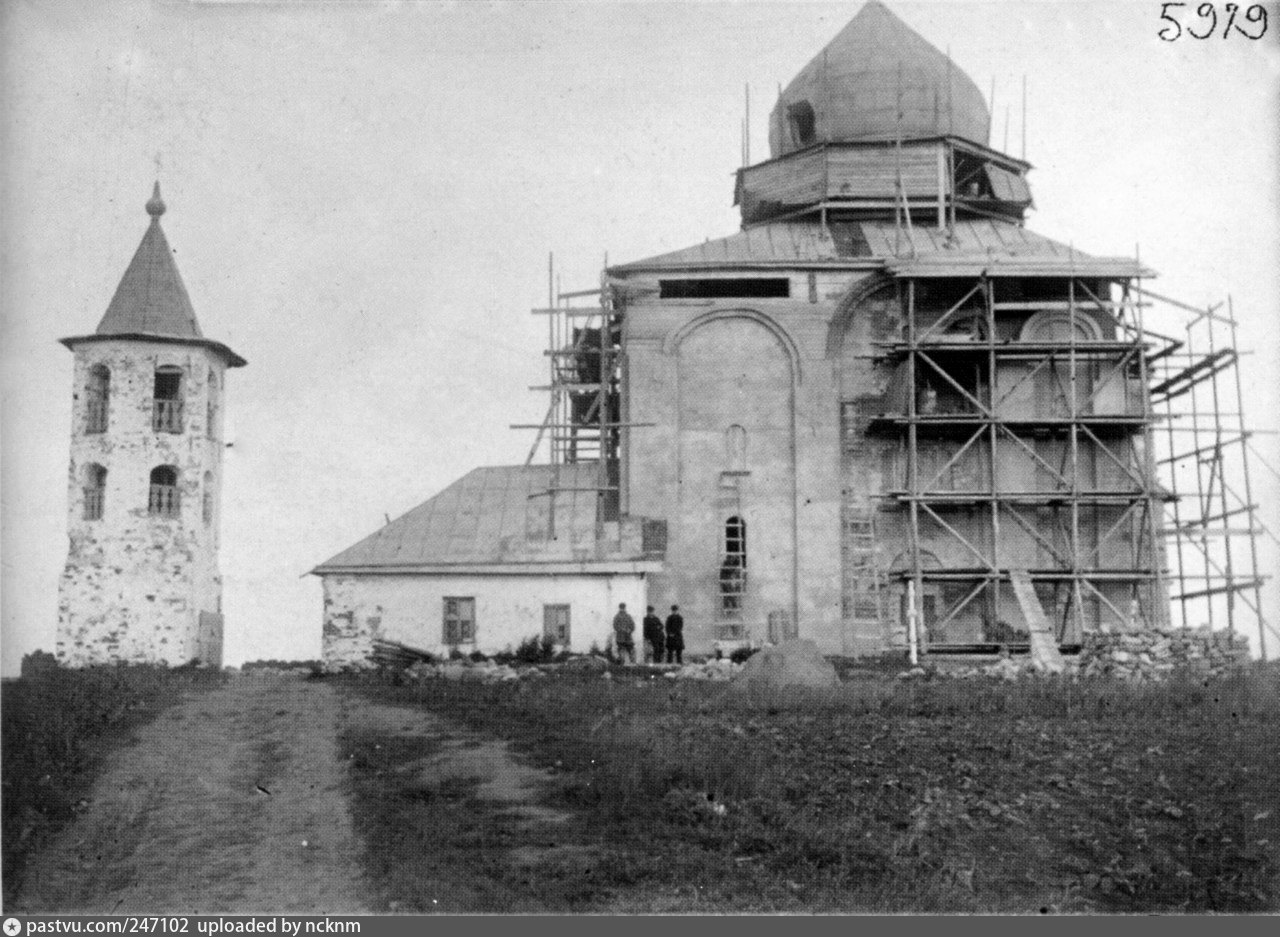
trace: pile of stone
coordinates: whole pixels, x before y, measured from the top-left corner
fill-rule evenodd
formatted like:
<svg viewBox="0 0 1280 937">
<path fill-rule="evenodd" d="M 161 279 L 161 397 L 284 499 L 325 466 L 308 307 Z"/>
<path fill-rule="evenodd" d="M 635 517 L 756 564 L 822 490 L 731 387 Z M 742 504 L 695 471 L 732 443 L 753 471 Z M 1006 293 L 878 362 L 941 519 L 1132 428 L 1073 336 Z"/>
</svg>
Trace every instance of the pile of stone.
<svg viewBox="0 0 1280 937">
<path fill-rule="evenodd" d="M 700 663 L 693 662 L 682 665 L 677 669 L 664 671 L 663 676 L 668 679 L 693 680 L 729 681 L 743 666 L 726 659 L 713 659 Z"/>
<path fill-rule="evenodd" d="M 1161 680 L 1182 669 L 1198 676 L 1221 676 L 1246 666 L 1251 660 L 1248 639 L 1242 635 L 1205 627 L 1165 632 L 1151 631 L 1099 631 L 1086 634 L 1078 660 L 1079 673 L 1088 676 L 1100 675 L 1135 680 Z"/>
<path fill-rule="evenodd" d="M 460 680 L 472 680 L 490 683 L 517 680 L 523 675 L 531 675 L 536 668 L 526 668 L 523 672 L 505 664 L 500 664 L 487 660 L 475 662 L 463 659 L 436 663 L 421 661 L 414 664 L 404 670 L 405 676 L 412 680 L 422 681 L 431 679 Z"/>
</svg>

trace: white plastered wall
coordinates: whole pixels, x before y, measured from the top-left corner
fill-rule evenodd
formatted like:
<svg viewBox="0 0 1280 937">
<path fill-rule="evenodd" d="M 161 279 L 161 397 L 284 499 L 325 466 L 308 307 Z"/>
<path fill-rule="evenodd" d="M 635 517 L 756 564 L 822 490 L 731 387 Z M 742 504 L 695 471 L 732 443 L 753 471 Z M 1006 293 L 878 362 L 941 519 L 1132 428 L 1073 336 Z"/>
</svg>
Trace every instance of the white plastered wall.
<svg viewBox="0 0 1280 937">
<path fill-rule="evenodd" d="M 323 648 L 327 663 L 355 663 L 367 659 L 375 636 L 443 655 L 451 650 L 443 641 L 444 597 L 474 597 L 476 612 L 476 643 L 461 648 L 492 653 L 515 647 L 526 638 L 543 635 L 543 605 L 570 605 L 570 650 L 584 652 L 594 644 L 603 650 L 612 632 L 612 619 L 620 603 L 625 603 L 639 626 L 646 603 L 646 581 L 641 573 L 580 575 L 456 575 L 422 574 L 388 575 L 323 575 L 324 605 Z"/>
</svg>

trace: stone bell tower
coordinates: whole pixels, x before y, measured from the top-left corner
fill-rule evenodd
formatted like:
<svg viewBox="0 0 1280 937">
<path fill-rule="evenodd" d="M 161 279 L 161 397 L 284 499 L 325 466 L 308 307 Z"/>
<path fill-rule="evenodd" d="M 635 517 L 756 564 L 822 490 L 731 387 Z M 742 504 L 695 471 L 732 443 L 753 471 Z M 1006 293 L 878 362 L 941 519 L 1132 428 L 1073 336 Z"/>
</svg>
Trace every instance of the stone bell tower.
<svg viewBox="0 0 1280 937">
<path fill-rule="evenodd" d="M 181 664 L 194 660 L 207 665 L 221 664 L 223 625 L 218 557 L 222 472 L 222 421 L 227 370 L 247 364 L 226 345 L 204 338 L 159 220 L 166 210 L 157 184 L 145 207 L 151 221 L 95 333 L 60 340 L 74 353 L 73 414 L 68 485 L 69 551 L 60 583 L 57 656 L 65 665 L 80 666 L 124 661 Z"/>
</svg>

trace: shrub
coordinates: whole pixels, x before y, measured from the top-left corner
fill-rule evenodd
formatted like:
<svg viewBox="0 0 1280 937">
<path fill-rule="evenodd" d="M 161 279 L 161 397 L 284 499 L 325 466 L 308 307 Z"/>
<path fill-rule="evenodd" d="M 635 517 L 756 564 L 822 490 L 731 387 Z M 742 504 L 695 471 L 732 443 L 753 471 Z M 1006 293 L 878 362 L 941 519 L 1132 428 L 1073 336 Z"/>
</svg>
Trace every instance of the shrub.
<svg viewBox="0 0 1280 937">
<path fill-rule="evenodd" d="M 466 659 L 466 654 L 457 646 L 453 646 L 450 650 L 448 657 L 449 661 L 460 661 Z"/>
<path fill-rule="evenodd" d="M 470 653 L 469 658 L 473 663 L 483 663 L 489 659 L 483 652 L 477 649 Z"/>
<path fill-rule="evenodd" d="M 736 664 L 741 664 L 758 652 L 759 649 L 748 646 L 744 646 L 736 649 L 730 654 L 730 661 Z"/>
</svg>

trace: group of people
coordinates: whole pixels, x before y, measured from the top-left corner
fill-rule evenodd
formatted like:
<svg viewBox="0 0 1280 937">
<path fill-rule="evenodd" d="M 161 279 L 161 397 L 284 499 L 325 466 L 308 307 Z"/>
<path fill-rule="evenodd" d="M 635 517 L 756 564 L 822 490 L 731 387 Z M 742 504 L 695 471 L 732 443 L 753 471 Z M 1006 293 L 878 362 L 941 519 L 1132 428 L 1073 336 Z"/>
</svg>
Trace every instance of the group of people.
<svg viewBox="0 0 1280 937">
<path fill-rule="evenodd" d="M 677 605 L 673 605 L 665 623 L 655 613 L 654 606 L 648 606 L 643 622 L 643 637 L 645 644 L 646 663 L 683 663 L 684 640 L 683 635 L 684 622 Z M 626 609 L 626 603 L 621 603 L 613 621 L 614 642 L 618 658 L 624 661 L 629 657 L 631 664 L 636 662 L 634 638 L 635 622 Z"/>
</svg>

